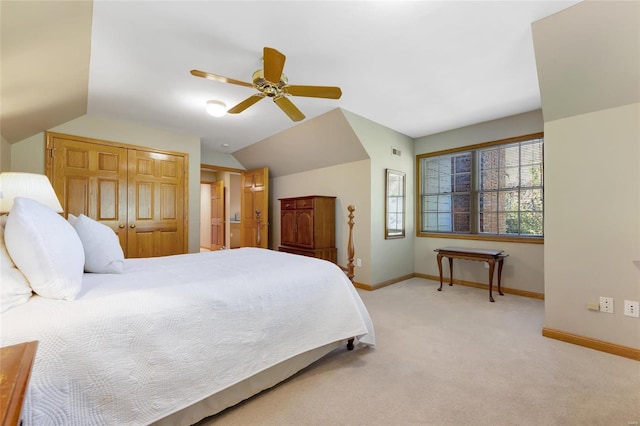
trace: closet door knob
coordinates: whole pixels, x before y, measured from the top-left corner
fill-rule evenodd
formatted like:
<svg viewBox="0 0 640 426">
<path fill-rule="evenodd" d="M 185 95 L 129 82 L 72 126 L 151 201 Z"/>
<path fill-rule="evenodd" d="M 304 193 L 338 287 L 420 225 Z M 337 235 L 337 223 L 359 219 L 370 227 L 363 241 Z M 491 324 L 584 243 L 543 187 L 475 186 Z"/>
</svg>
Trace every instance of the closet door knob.
<svg viewBox="0 0 640 426">
<path fill-rule="evenodd" d="M 132 223 L 130 226 L 130 228 L 135 228 L 136 227 L 135 223 Z"/>
</svg>

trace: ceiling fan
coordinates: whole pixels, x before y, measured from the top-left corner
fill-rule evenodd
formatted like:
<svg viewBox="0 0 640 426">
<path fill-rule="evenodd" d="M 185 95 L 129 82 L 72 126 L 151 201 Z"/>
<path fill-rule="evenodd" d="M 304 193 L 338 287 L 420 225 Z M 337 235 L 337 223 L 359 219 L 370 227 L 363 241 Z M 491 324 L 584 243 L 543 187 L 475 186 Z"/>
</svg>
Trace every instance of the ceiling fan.
<svg viewBox="0 0 640 426">
<path fill-rule="evenodd" d="M 191 70 L 192 75 L 216 81 L 244 86 L 254 88 L 259 92 L 249 97 L 227 111 L 230 115 L 240 113 L 264 98 L 269 97 L 294 121 L 300 121 L 305 118 L 304 114 L 289 100 L 287 96 L 294 96 L 339 99 L 342 93 L 340 87 L 326 86 L 313 86 L 289 85 L 287 77 L 282 73 L 286 59 L 285 55 L 273 48 L 264 47 L 263 57 L 264 69 L 255 71 L 252 78 L 253 83 L 245 82 L 198 70 Z"/>
</svg>

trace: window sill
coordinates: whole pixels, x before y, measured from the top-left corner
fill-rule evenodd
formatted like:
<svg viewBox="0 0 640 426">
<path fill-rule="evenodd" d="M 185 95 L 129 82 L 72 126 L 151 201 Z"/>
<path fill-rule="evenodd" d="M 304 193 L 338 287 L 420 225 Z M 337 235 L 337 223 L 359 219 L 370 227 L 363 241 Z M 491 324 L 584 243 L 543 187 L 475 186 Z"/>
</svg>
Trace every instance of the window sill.
<svg viewBox="0 0 640 426">
<path fill-rule="evenodd" d="M 544 244 L 544 237 L 525 237 L 505 236 L 491 235 L 469 234 L 441 233 L 429 233 L 419 232 L 415 235 L 418 237 L 441 238 L 445 238 L 465 240 L 497 241 L 506 242 L 536 244 Z"/>
</svg>

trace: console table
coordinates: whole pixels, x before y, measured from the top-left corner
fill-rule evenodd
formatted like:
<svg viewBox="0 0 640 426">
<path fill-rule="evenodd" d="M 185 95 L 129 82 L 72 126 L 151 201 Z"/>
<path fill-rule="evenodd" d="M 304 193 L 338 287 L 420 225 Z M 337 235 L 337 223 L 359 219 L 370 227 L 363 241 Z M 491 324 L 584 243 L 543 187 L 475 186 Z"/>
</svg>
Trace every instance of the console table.
<svg viewBox="0 0 640 426">
<path fill-rule="evenodd" d="M 445 247 L 434 250 L 437 254 L 437 260 L 439 271 L 440 285 L 437 291 L 442 291 L 443 280 L 442 265 L 442 257 L 447 257 L 449 262 L 450 280 L 449 286 L 453 286 L 453 258 L 459 259 L 488 262 L 489 267 L 489 298 L 491 302 L 495 302 L 492 294 L 494 270 L 496 262 L 498 265 L 498 291 L 500 295 L 503 295 L 501 288 L 501 277 L 504 259 L 509 255 L 500 250 L 451 247 Z"/>
</svg>

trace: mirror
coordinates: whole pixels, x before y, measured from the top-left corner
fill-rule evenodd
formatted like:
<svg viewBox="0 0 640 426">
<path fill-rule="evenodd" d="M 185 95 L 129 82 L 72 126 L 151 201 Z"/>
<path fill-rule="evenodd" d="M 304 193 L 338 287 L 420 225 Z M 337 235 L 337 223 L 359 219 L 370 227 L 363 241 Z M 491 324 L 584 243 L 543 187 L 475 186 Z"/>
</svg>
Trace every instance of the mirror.
<svg viewBox="0 0 640 426">
<path fill-rule="evenodd" d="M 385 239 L 402 238 L 405 236 L 405 173 L 389 169 L 386 169 L 385 220 Z"/>
</svg>

